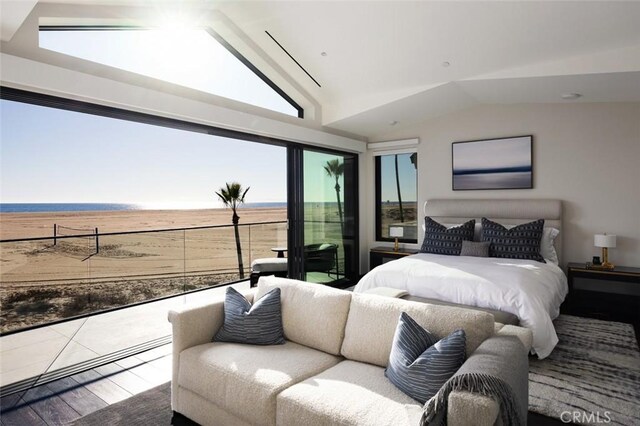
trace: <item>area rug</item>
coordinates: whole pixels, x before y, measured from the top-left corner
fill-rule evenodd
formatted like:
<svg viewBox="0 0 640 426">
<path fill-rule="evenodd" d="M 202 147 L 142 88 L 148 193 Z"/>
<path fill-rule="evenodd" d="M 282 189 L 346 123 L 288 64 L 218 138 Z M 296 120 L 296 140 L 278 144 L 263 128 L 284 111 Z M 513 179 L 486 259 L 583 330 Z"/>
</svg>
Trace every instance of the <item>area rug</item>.
<svg viewBox="0 0 640 426">
<path fill-rule="evenodd" d="M 559 339 L 559 343 L 548 358 L 541 360 L 531 358 L 529 373 L 529 411 L 559 419 L 566 423 L 570 422 L 582 424 L 640 425 L 640 353 L 633 327 L 628 324 L 561 315 L 554 323 Z"/>
<path fill-rule="evenodd" d="M 172 414 L 170 396 L 170 383 L 166 383 L 159 386 L 87 415 L 71 423 L 74 426 L 99 426 L 126 425 L 128 426 L 171 425 Z"/>
</svg>

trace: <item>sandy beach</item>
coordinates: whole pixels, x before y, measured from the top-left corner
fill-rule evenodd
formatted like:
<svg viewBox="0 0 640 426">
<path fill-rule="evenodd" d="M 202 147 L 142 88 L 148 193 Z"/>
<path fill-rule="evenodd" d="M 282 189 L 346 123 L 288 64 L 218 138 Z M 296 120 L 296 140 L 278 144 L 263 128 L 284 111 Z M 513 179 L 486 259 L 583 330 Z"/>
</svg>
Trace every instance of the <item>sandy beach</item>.
<svg viewBox="0 0 640 426">
<path fill-rule="evenodd" d="M 0 213 L 0 240 L 46 237 L 37 241 L 4 242 L 0 244 L 0 332 L 48 322 L 92 312 L 233 281 L 240 279 L 235 239 L 229 209 L 203 210 L 144 210 L 32 213 Z M 274 248 L 287 246 L 286 208 L 244 208 L 239 210 L 242 253 L 245 278 L 249 276 L 251 262 L 258 258 L 275 257 Z M 338 212 L 335 203 L 309 203 L 305 209 L 305 243 L 343 243 Z M 392 224 L 398 220 L 395 206 L 384 206 L 385 219 Z M 406 223 L 415 225 L 415 209 L 407 208 L 405 214 Z M 58 235 L 72 237 L 53 239 L 54 224 L 58 225 Z M 95 227 L 99 230 L 97 240 L 94 234 L 83 238 L 76 235 L 93 234 Z M 343 250 L 338 250 L 339 262 L 343 262 Z M 127 234 L 108 235 L 123 232 Z M 198 229 L 181 228 L 205 227 Z"/>
<path fill-rule="evenodd" d="M 232 226 L 192 230 L 166 231 L 117 235 L 103 235 L 109 233 L 197 227 L 231 224 L 231 211 L 227 209 L 204 210 L 140 210 L 100 212 L 0 213 L 0 239 L 52 237 L 54 224 L 59 226 L 59 235 L 78 235 L 99 228 L 99 241 L 94 237 L 58 239 L 55 245 L 52 238 L 40 241 L 8 242 L 0 244 L 0 331 L 4 331 L 149 299 L 239 279 L 235 238 Z M 240 227 L 244 268 L 247 278 L 252 259 L 276 256 L 270 248 L 287 246 L 286 208 L 247 208 L 239 211 L 241 225 L 250 223 L 281 222 Z"/>
<path fill-rule="evenodd" d="M 80 229 L 92 230 L 97 226 L 100 233 L 121 232 L 157 229 L 192 227 L 214 225 L 231 224 L 231 211 L 227 209 L 201 209 L 197 210 L 134 210 L 112 211 L 61 212 L 39 213 L 0 213 L 0 240 L 52 236 L 54 224 Z M 239 210 L 240 223 L 261 222 L 286 220 L 286 208 L 243 208 Z"/>
</svg>

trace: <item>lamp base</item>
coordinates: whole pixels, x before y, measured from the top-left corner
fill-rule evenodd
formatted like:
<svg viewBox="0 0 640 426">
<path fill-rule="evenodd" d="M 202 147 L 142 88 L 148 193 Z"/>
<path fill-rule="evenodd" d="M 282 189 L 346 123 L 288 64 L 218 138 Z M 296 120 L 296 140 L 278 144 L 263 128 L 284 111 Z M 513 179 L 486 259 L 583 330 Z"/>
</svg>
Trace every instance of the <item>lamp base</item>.
<svg viewBox="0 0 640 426">
<path fill-rule="evenodd" d="M 615 267 L 615 265 L 609 262 L 603 262 L 601 266 L 604 269 L 609 270 L 613 270 Z"/>
<path fill-rule="evenodd" d="M 602 269 L 607 270 L 613 270 L 615 267 L 615 265 L 609 262 L 608 259 L 608 250 L 607 246 L 602 248 L 602 253 L 603 261 L 601 265 Z"/>
</svg>

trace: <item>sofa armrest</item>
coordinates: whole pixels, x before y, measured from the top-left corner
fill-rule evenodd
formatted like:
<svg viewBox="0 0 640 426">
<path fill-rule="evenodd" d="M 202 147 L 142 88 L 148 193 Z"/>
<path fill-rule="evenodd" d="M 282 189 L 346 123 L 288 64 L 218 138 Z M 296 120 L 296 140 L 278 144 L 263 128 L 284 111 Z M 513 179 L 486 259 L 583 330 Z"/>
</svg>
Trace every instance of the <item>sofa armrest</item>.
<svg viewBox="0 0 640 426">
<path fill-rule="evenodd" d="M 519 336 L 507 333 L 503 334 L 499 333 L 485 340 L 467 359 L 455 375 L 478 374 L 485 374 L 501 380 L 509 386 L 509 395 L 501 397 L 513 398 L 513 408 L 523 410 L 518 414 L 526 416 L 528 406 L 528 360 L 527 351 Z M 470 392 L 463 389 L 450 391 L 448 398 L 447 421 L 450 426 L 474 424 L 480 426 L 502 425 L 500 401 L 501 396 L 500 392 L 493 397 Z"/>
<path fill-rule="evenodd" d="M 448 400 L 449 408 L 447 414 L 447 424 L 450 426 L 462 426 L 473 425 L 482 426 L 501 425 L 502 421 L 499 417 L 499 405 L 497 401 L 487 396 L 464 391 L 454 391 L 450 393 Z"/>
<path fill-rule="evenodd" d="M 168 319 L 172 326 L 172 352 L 173 356 L 172 365 L 172 382 L 171 387 L 172 391 L 171 400 L 173 410 L 177 410 L 177 392 L 180 354 L 186 349 L 195 346 L 211 342 L 216 331 L 222 326 L 224 319 L 224 295 L 222 294 L 219 299 L 207 304 L 201 305 L 186 305 L 169 311 L 168 315 Z M 255 290 L 242 293 L 252 303 Z"/>
<path fill-rule="evenodd" d="M 506 325 L 498 323 L 495 323 L 495 335 L 502 336 L 514 336 L 518 338 L 524 346 L 528 353 L 532 350 L 533 337 L 531 329 L 523 327 L 511 325 Z"/>
</svg>

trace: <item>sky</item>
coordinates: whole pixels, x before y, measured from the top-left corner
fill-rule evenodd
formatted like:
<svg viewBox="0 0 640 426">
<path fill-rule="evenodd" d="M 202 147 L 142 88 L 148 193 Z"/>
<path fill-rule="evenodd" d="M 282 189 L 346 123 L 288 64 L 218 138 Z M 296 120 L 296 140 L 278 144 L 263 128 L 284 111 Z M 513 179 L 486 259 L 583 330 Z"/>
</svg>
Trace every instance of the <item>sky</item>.
<svg viewBox="0 0 640 426">
<path fill-rule="evenodd" d="M 0 203 L 126 203 L 142 205 L 147 208 L 209 208 L 222 207 L 214 193 L 227 182 L 236 181 L 250 188 L 245 202 L 287 202 L 286 177 L 287 169 L 286 148 L 282 147 L 180 130 L 5 100 L 0 100 Z M 310 202 L 335 201 L 335 180 L 327 176 L 324 167 L 328 161 L 342 156 L 306 151 L 304 157 L 305 179 L 305 200 Z M 340 177 L 340 185 L 344 187 L 344 179 Z M 344 201 L 344 189 L 340 195 Z"/>
<path fill-rule="evenodd" d="M 310 151 L 305 151 L 303 158 L 305 202 L 337 202 L 335 187 L 335 178 L 328 176 L 324 168 L 330 160 L 338 159 L 342 163 L 345 159 L 341 156 L 325 153 Z M 338 182 L 341 188 L 340 193 L 340 201 L 344 202 L 345 193 L 344 188 L 344 176 L 340 176 Z"/>
<path fill-rule="evenodd" d="M 403 201 L 417 201 L 417 172 L 415 167 L 410 160 L 410 154 L 398 154 L 398 172 L 400 183 L 401 193 Z M 382 201 L 398 201 L 396 178 L 395 171 L 395 155 L 383 155 L 381 158 L 381 174 L 382 180 L 381 197 Z"/>
<path fill-rule="evenodd" d="M 454 170 L 467 170 L 488 169 L 523 166 L 531 166 L 531 139 L 528 137 L 511 138 L 495 140 L 453 144 L 453 166 Z"/>
<path fill-rule="evenodd" d="M 39 38 L 40 47 L 83 59 L 151 77 L 288 114 L 297 116 L 297 110 L 240 61 L 208 33 L 203 29 L 190 29 L 180 28 L 164 29 L 160 28 L 151 30 L 75 31 L 40 31 Z"/>
<path fill-rule="evenodd" d="M 209 208 L 222 206 L 213 192 L 228 182 L 237 181 L 250 188 L 245 202 L 286 202 L 286 148 L 62 110 L 2 100 L 0 104 L 0 203 L 129 203 L 151 208 Z M 149 31 L 40 31 L 40 46 L 44 48 L 229 97 L 249 103 L 296 115 L 289 104 L 203 30 L 159 30 Z M 328 160 L 342 157 L 326 154 L 305 154 L 305 201 L 335 201 L 334 180 L 322 169 Z"/>
<path fill-rule="evenodd" d="M 0 201 L 4 203 L 70 203 L 91 202 L 130 203 L 169 208 L 220 207 L 213 192 L 228 181 L 236 181 L 251 188 L 247 194 L 247 202 L 286 202 L 286 148 L 179 130 L 4 100 L 0 104 Z"/>
</svg>

